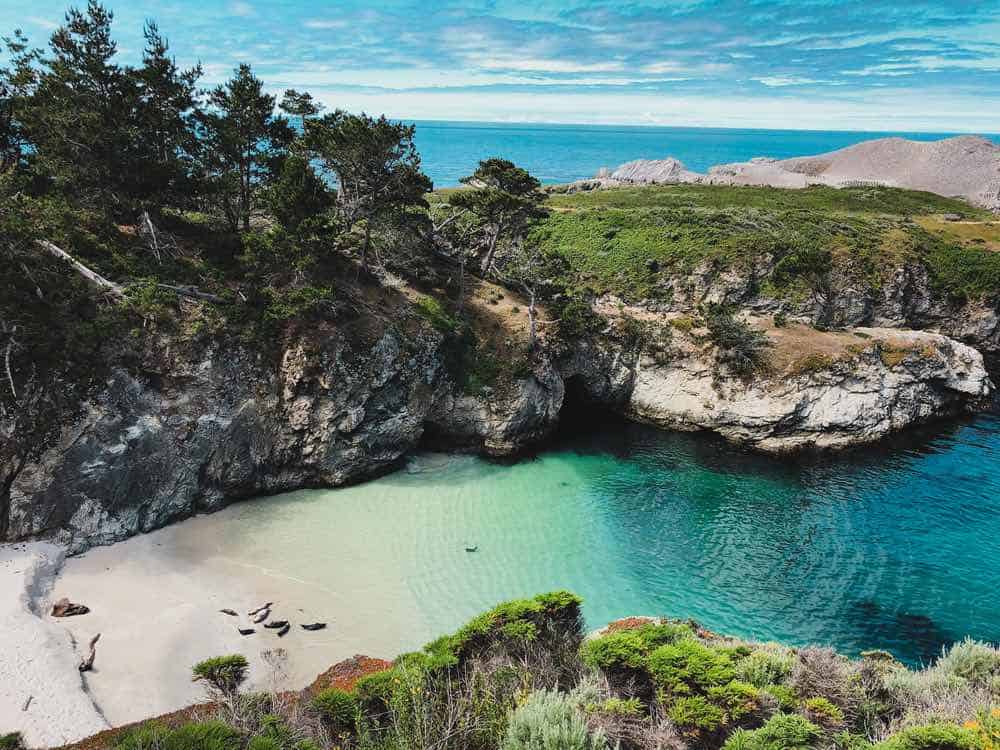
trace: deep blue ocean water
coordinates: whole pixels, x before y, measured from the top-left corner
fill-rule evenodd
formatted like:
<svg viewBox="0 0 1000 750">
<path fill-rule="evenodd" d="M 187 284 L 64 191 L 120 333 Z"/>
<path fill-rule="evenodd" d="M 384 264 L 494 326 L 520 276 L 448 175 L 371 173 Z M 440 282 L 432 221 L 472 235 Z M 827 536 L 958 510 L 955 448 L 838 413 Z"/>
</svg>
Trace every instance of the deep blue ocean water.
<svg viewBox="0 0 1000 750">
<path fill-rule="evenodd" d="M 418 121 L 415 140 L 422 157 L 424 170 L 439 188 L 455 186 L 462 176 L 470 174 L 481 159 L 493 156 L 507 158 L 526 168 L 544 183 L 564 182 L 592 177 L 602 167 L 615 167 L 630 160 L 675 157 L 692 170 L 703 171 L 716 164 L 747 160 L 759 156 L 786 158 L 816 154 L 841 148 L 866 140 L 894 135 L 917 140 L 936 140 L 953 134 L 894 132 L 890 133 L 628 126 L 469 123 L 465 122 Z M 987 136 L 999 142 L 1000 136 Z"/>
</svg>

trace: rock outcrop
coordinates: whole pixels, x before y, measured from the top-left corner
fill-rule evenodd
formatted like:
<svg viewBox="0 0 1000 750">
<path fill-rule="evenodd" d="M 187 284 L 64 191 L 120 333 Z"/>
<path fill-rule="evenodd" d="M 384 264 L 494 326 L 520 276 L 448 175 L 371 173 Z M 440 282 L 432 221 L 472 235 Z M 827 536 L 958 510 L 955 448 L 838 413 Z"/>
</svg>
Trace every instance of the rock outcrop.
<svg viewBox="0 0 1000 750">
<path fill-rule="evenodd" d="M 53 537 L 75 551 L 115 541 L 245 497 L 314 486 L 336 486 L 387 471 L 429 435 L 440 446 L 494 455 L 512 455 L 550 435 L 566 408 L 580 408 L 579 394 L 588 403 L 670 429 L 711 430 L 741 444 L 776 453 L 804 447 L 839 447 L 872 441 L 908 425 L 977 408 L 992 390 L 981 356 L 974 349 L 937 334 L 869 329 L 855 334 L 821 334 L 801 325 L 796 330 L 813 342 L 819 335 L 848 338 L 832 356 L 810 359 L 783 357 L 774 375 L 747 383 L 721 370 L 704 338 L 676 336 L 668 354 L 653 356 L 609 333 L 569 344 L 552 342 L 534 357 L 530 372 L 468 394 L 451 381 L 442 352 L 442 335 L 426 325 L 402 334 L 387 326 L 353 338 L 336 329 L 305 331 L 286 337 L 279 354 L 269 359 L 239 344 L 213 344 L 195 353 L 164 337 L 138 369 L 114 368 L 105 386 L 41 458 L 25 467 L 12 484 L 9 539 Z M 772 338 L 792 335 L 771 330 Z"/>
<path fill-rule="evenodd" d="M 962 197 L 975 205 L 1000 212 L 1000 144 L 975 136 L 959 136 L 935 141 L 914 141 L 896 137 L 870 140 L 830 153 L 782 160 L 760 157 L 748 161 L 714 166 L 705 174 L 690 171 L 677 159 L 637 160 L 621 165 L 608 176 L 602 175 L 593 181 L 596 185 L 695 183 L 803 188 L 813 185 L 827 185 L 837 187 L 873 185 L 926 191 L 949 197 Z"/>
</svg>

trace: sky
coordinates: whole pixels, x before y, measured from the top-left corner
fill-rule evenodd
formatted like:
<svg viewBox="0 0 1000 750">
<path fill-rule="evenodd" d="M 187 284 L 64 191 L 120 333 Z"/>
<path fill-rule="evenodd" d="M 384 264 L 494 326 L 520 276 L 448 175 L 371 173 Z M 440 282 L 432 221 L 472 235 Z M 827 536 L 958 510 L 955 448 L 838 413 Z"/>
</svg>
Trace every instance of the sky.
<svg viewBox="0 0 1000 750">
<path fill-rule="evenodd" d="M 273 92 L 290 87 L 308 90 L 329 106 L 408 119 L 863 130 L 1000 133 L 1000 0 L 664 0 L 660 2 L 573 0 L 387 0 L 383 2 L 296 0 L 106 0 L 114 15 L 121 60 L 132 63 L 141 55 L 143 21 L 152 17 L 167 37 L 180 64 L 203 63 L 206 86 L 224 80 L 239 62 L 249 62 Z M 0 0 L 0 30 L 22 28 L 37 45 L 43 44 L 62 19 L 67 0 Z"/>
</svg>

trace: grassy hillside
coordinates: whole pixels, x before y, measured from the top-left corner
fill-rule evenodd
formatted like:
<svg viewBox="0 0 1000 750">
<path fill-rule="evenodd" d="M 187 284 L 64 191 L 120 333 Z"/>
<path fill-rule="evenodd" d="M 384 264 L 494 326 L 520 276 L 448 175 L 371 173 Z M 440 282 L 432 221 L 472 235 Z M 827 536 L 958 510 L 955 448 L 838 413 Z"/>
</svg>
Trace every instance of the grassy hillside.
<svg viewBox="0 0 1000 750">
<path fill-rule="evenodd" d="M 776 260 L 803 249 L 830 251 L 836 269 L 876 288 L 888 272 L 904 261 L 925 263 L 935 284 L 946 293 L 960 297 L 976 297 L 1000 293 L 1000 256 L 995 252 L 999 225 L 992 214 L 972 207 L 962 201 L 914 191 L 885 188 L 811 188 L 803 190 L 723 186 L 681 185 L 675 186 L 622 188 L 572 194 L 554 194 L 548 201 L 552 213 L 532 235 L 549 252 L 568 261 L 567 284 L 597 294 L 614 293 L 630 301 L 664 296 L 663 276 L 684 274 L 706 264 L 715 271 L 755 268 L 765 256 Z M 961 224 L 943 220 L 948 213 L 962 216 Z"/>
</svg>

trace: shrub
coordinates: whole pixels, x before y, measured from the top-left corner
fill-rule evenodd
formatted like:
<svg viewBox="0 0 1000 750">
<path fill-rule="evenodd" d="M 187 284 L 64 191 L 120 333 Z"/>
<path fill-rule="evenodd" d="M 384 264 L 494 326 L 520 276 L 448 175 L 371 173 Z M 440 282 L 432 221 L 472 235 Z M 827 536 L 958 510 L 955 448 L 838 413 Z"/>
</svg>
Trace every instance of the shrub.
<svg viewBox="0 0 1000 750">
<path fill-rule="evenodd" d="M 554 691 L 535 691 L 512 713 L 503 746 L 504 750 L 605 750 L 608 746 L 601 732 L 589 732 L 584 716 L 579 713 L 566 696 Z"/>
<path fill-rule="evenodd" d="M 194 681 L 206 681 L 213 688 L 224 695 L 234 694 L 242 683 L 246 680 L 249 668 L 249 664 L 244 656 L 237 654 L 211 658 L 198 663 L 193 668 Z"/>
<path fill-rule="evenodd" d="M 125 733 L 116 740 L 115 747 L 119 750 L 240 750 L 242 746 L 242 737 L 239 730 L 221 721 L 212 720 L 201 722 L 193 722 L 171 729 L 154 722 L 147 723 Z"/>
<path fill-rule="evenodd" d="M 934 723 L 928 725 L 904 729 L 876 746 L 877 750 L 979 750 L 980 746 L 976 736 L 971 730 L 948 723 Z"/>
<path fill-rule="evenodd" d="M 822 736 L 822 730 L 800 715 L 779 713 L 770 718 L 764 726 L 759 729 L 751 731 L 739 730 L 733 732 L 723 746 L 723 750 L 806 750 L 816 747 Z"/>
<path fill-rule="evenodd" d="M 814 697 L 806 700 L 804 704 L 804 710 L 807 717 L 812 721 L 822 726 L 828 727 L 840 725 L 844 723 L 844 715 L 841 709 L 824 697 Z"/>
<path fill-rule="evenodd" d="M 760 688 L 781 683 L 790 675 L 794 661 L 794 657 L 786 652 L 776 652 L 760 650 L 754 650 L 749 656 L 740 660 L 736 666 L 736 672 L 738 679 Z"/>
<path fill-rule="evenodd" d="M 785 328 L 788 324 L 788 317 L 786 312 L 782 311 L 779 311 L 774 314 L 773 319 L 773 325 L 777 328 Z"/>
<path fill-rule="evenodd" d="M 724 708 L 728 722 L 736 722 L 757 711 L 760 706 L 760 693 L 756 688 L 746 683 L 733 680 L 726 685 L 710 688 L 708 694 L 711 702 Z"/>
<path fill-rule="evenodd" d="M 771 696 L 777 703 L 780 709 L 787 710 L 793 710 L 799 705 L 799 699 L 793 688 L 782 684 L 772 684 L 762 687 L 761 692 Z"/>
<path fill-rule="evenodd" d="M 694 635 L 691 626 L 685 623 L 669 623 L 657 624 L 649 623 L 636 628 L 616 631 L 603 636 L 586 641 L 581 650 L 582 659 L 587 665 L 605 670 L 626 667 L 637 669 L 644 666 L 646 658 L 651 651 L 659 646 L 672 643 L 683 638 L 689 638 Z"/>
<path fill-rule="evenodd" d="M 764 368 L 766 364 L 766 352 L 772 345 L 765 334 L 752 328 L 744 322 L 736 318 L 732 309 L 726 306 L 713 303 L 708 306 L 705 316 L 709 339 L 717 346 L 717 361 L 727 365 L 737 374 L 744 377 Z"/>
<path fill-rule="evenodd" d="M 24 747 L 22 736 L 19 732 L 14 732 L 0 735 L 0 750 L 22 750 Z"/>
<path fill-rule="evenodd" d="M 936 670 L 948 675 L 956 676 L 968 681 L 973 687 L 992 687 L 1000 677 L 1000 648 L 967 638 L 945 650 L 935 665 Z"/>
<path fill-rule="evenodd" d="M 583 338 L 600 332 L 604 326 L 604 320 L 595 312 L 588 301 L 579 297 L 571 297 L 560 305 L 556 305 L 559 322 L 558 327 L 559 336 L 568 340 Z"/>
<path fill-rule="evenodd" d="M 418 313 L 428 321 L 438 331 L 445 334 L 457 332 L 461 324 L 459 320 L 448 313 L 439 299 L 429 296 L 423 296 L 418 299 L 416 306 Z"/>
<path fill-rule="evenodd" d="M 676 699 L 671 706 L 668 713 L 670 720 L 686 735 L 714 732 L 721 728 L 726 719 L 726 714 L 722 708 L 713 704 L 703 696 L 687 696 Z"/>
<path fill-rule="evenodd" d="M 326 723 L 338 730 L 349 730 L 355 725 L 358 709 L 358 700 L 354 694 L 337 688 L 329 688 L 319 693 L 313 700 L 313 707 Z"/>
<path fill-rule="evenodd" d="M 724 685 L 734 679 L 736 674 L 730 652 L 726 649 L 712 648 L 692 639 L 686 639 L 659 647 L 648 658 L 648 669 L 654 681 L 659 688 L 675 694 L 686 694 L 694 692 L 704 692 L 713 687 Z"/>
</svg>

